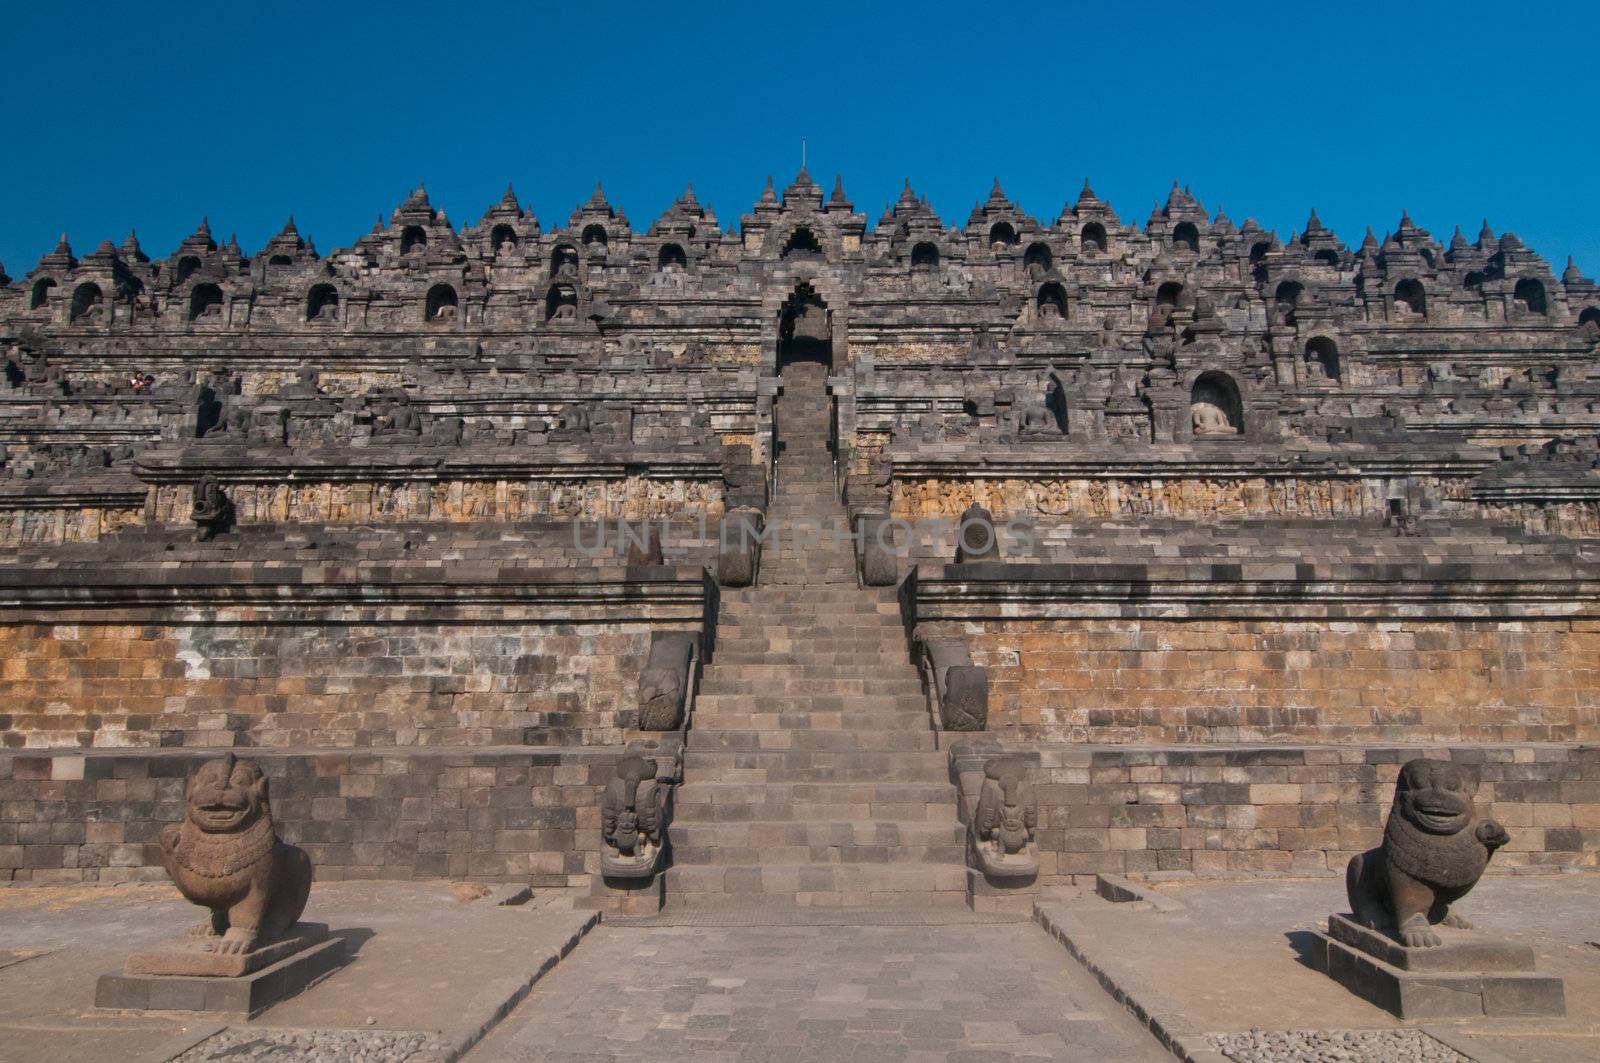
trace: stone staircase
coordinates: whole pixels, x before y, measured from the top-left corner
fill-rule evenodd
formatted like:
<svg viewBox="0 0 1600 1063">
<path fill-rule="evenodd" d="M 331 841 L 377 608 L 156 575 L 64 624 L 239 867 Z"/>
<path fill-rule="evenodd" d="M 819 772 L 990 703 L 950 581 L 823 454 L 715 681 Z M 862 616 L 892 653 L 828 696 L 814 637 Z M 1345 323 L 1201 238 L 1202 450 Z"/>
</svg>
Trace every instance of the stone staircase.
<svg viewBox="0 0 1600 1063">
<path fill-rule="evenodd" d="M 858 588 L 849 543 L 833 544 L 830 528 L 845 526 L 827 445 L 829 411 L 823 366 L 799 364 L 787 367 L 777 413 L 780 437 L 779 484 L 767 518 L 782 538 L 765 546 L 757 587 L 723 593 L 715 659 L 704 674 L 687 747 L 685 773 L 670 830 L 673 858 L 666 885 L 668 904 L 784 903 L 804 906 L 965 905 L 964 830 L 959 821 L 945 753 L 937 752 L 918 675 L 909 661 L 893 589 Z M 821 543 L 797 546 L 790 530 L 806 517 L 823 524 Z"/>
</svg>

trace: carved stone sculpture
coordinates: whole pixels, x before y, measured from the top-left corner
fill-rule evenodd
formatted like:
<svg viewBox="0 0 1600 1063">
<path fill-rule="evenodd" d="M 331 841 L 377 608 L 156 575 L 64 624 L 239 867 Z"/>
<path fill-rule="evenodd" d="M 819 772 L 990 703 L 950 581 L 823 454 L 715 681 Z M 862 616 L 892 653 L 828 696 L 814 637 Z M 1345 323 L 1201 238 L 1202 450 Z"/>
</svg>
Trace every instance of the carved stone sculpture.
<svg viewBox="0 0 1600 1063">
<path fill-rule="evenodd" d="M 653 633 L 649 653 L 639 681 L 639 725 L 642 730 L 661 731 L 675 730 L 682 723 L 690 684 L 695 640 L 695 635 L 685 632 L 659 631 Z"/>
<path fill-rule="evenodd" d="M 765 518 L 761 511 L 750 508 L 738 508 L 725 513 L 719 527 L 719 550 L 717 576 L 719 584 L 726 587 L 745 587 L 754 584 L 759 568 L 762 539 L 765 528 Z"/>
<path fill-rule="evenodd" d="M 182 823 L 164 828 L 160 837 L 164 863 L 171 879 L 186 899 L 210 910 L 210 919 L 196 931 L 202 936 L 220 938 L 210 951 L 226 955 L 244 954 L 284 938 L 297 923 L 305 907 L 312 880 L 311 860 L 302 849 L 282 842 L 275 832 L 266 777 L 255 763 L 228 755 L 204 764 L 190 781 L 186 792 L 187 814 Z"/>
<path fill-rule="evenodd" d="M 973 503 L 960 516 L 955 564 L 1000 560 L 998 537 L 991 513 L 978 503 Z"/>
<path fill-rule="evenodd" d="M 1060 436 L 1060 426 L 1055 413 L 1045 404 L 1023 406 L 1018 413 L 1019 434 L 1023 437 Z"/>
<path fill-rule="evenodd" d="M 315 367 L 303 366 L 297 370 L 294 382 L 283 387 L 280 391 L 280 397 L 287 399 L 314 399 L 322 396 L 319 375 Z"/>
<path fill-rule="evenodd" d="M 923 642 L 925 667 L 936 698 L 940 720 L 945 730 L 961 732 L 983 731 L 986 727 L 988 711 L 988 679 L 986 668 L 973 665 L 967 643 L 952 639 L 931 639 Z"/>
<path fill-rule="evenodd" d="M 1474 800 L 1479 783 L 1474 769 L 1443 760 L 1416 758 L 1402 766 L 1381 846 L 1352 858 L 1347 869 L 1347 893 L 1357 923 L 1393 933 L 1407 947 L 1436 947 L 1442 942 L 1433 924 L 1469 930 L 1471 925 L 1451 909 L 1478 882 L 1495 850 L 1510 841 L 1505 829 L 1491 819 L 1477 819 Z"/>
<path fill-rule="evenodd" d="M 592 433 L 592 419 L 587 403 L 576 402 L 567 404 L 560 412 L 556 426 L 549 434 L 553 440 L 568 442 L 581 442 L 587 440 Z"/>
<path fill-rule="evenodd" d="M 207 474 L 201 477 L 194 490 L 194 499 L 191 510 L 191 519 L 197 526 L 196 541 L 204 542 L 225 531 L 231 524 L 234 512 L 234 507 L 213 475 Z"/>
<path fill-rule="evenodd" d="M 859 538 L 858 554 L 862 584 L 869 586 L 891 586 L 896 582 L 898 573 L 892 525 L 887 514 L 862 512 L 855 515 L 855 530 Z"/>
<path fill-rule="evenodd" d="M 420 413 L 410 403 L 408 396 L 401 394 L 374 422 L 372 433 L 373 438 L 398 437 L 419 437 L 422 432 L 422 419 Z"/>
<path fill-rule="evenodd" d="M 971 825 L 973 849 L 979 868 L 988 876 L 998 878 L 1026 877 L 1038 874 L 1039 864 L 1035 835 L 1039 809 L 1028 776 L 1030 765 L 1026 760 L 1015 757 L 996 757 L 985 764 L 982 787 Z"/>
<path fill-rule="evenodd" d="M 614 878 L 648 878 L 654 874 L 661 859 L 669 811 L 670 783 L 657 780 L 657 761 L 647 754 L 648 746 L 637 743 L 630 745 L 617 765 L 616 774 L 605 790 L 602 805 L 602 874 Z"/>
<path fill-rule="evenodd" d="M 1202 401 L 1195 401 L 1191 407 L 1193 434 L 1198 437 L 1214 437 L 1238 435 L 1238 430 L 1230 421 L 1225 411 L 1213 403 Z"/>
<path fill-rule="evenodd" d="M 748 445 L 738 444 L 722 447 L 722 467 L 725 505 L 728 510 L 746 508 L 764 512 L 768 502 L 768 488 L 765 468 L 753 461 L 751 449 Z"/>
</svg>

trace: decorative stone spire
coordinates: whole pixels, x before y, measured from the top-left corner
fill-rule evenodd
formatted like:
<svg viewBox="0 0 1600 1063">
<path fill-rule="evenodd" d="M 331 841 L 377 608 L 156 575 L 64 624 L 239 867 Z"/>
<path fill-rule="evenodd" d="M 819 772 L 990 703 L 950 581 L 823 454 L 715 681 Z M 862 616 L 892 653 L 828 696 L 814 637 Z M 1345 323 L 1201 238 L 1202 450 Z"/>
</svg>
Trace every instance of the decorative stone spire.
<svg viewBox="0 0 1600 1063">
<path fill-rule="evenodd" d="M 776 204 L 778 200 L 774 185 L 772 176 L 768 174 L 765 185 L 760 197 L 760 203 L 765 204 Z"/>
<path fill-rule="evenodd" d="M 292 255 L 304 249 L 305 243 L 299 233 L 292 215 L 290 215 L 280 232 L 268 240 L 265 251 L 269 253 L 286 254 Z"/>
<path fill-rule="evenodd" d="M 1581 273 L 1576 265 L 1573 257 L 1569 255 L 1568 261 L 1562 275 L 1562 283 L 1569 286 L 1582 283 L 1584 279 Z"/>
<path fill-rule="evenodd" d="M 65 232 L 63 232 L 53 250 L 41 258 L 36 270 L 67 269 L 74 268 L 77 264 Z"/>
<path fill-rule="evenodd" d="M 687 210 L 693 210 L 699 207 L 699 205 L 691 182 L 687 182 L 685 191 L 678 202 L 681 207 Z"/>
<path fill-rule="evenodd" d="M 918 198 L 912 187 L 908 176 L 904 182 L 903 189 L 897 202 L 896 208 L 905 207 L 913 209 L 918 206 Z"/>
<path fill-rule="evenodd" d="M 1458 223 L 1454 228 L 1449 247 L 1452 252 L 1462 251 L 1467 250 L 1469 246 L 1465 237 Z"/>
<path fill-rule="evenodd" d="M 511 212 L 520 214 L 521 210 L 520 205 L 514 191 L 513 185 L 509 180 L 506 190 L 497 206 L 505 209 Z"/>
<path fill-rule="evenodd" d="M 1379 245 L 1372 228 L 1369 224 L 1366 229 L 1364 238 L 1359 250 L 1359 253 L 1364 256 L 1375 256 L 1379 250 Z"/>
<path fill-rule="evenodd" d="M 103 270 L 113 270 L 117 265 L 119 260 L 116 246 L 107 238 L 101 241 L 94 251 L 82 260 L 82 265 Z"/>
<path fill-rule="evenodd" d="M 1524 245 L 1521 240 L 1514 232 L 1508 231 L 1500 238 L 1498 245 L 1499 250 L 1503 252 L 1524 250 Z"/>
<path fill-rule="evenodd" d="M 121 255 L 128 260 L 142 263 L 148 261 L 148 256 L 143 251 L 135 231 L 131 228 L 121 247 Z"/>
<path fill-rule="evenodd" d="M 989 209 L 1008 209 L 1011 204 L 1003 190 L 998 175 L 993 179 L 993 183 L 986 205 Z"/>
<path fill-rule="evenodd" d="M 842 174 L 836 174 L 835 182 L 828 202 L 830 207 L 847 210 L 851 209 L 852 205 L 846 196 L 842 181 Z"/>
<path fill-rule="evenodd" d="M 1197 207 L 1197 203 L 1186 187 L 1181 187 L 1176 178 L 1163 209 L 1163 213 L 1170 216 L 1174 212 L 1191 210 Z"/>
<path fill-rule="evenodd" d="M 1477 245 L 1480 250 L 1486 251 L 1495 246 L 1497 241 L 1494 232 L 1485 218 L 1477 238 Z"/>
<path fill-rule="evenodd" d="M 1319 234 L 1323 233 L 1327 231 L 1315 208 L 1313 206 L 1305 226 L 1305 235 L 1309 236 L 1314 233 Z"/>
<path fill-rule="evenodd" d="M 603 191 L 602 183 L 597 180 L 594 192 L 584 206 L 584 211 L 590 211 L 610 213 L 612 209 Z"/>
<path fill-rule="evenodd" d="M 181 242 L 180 250 L 191 252 L 207 252 L 216 250 L 216 244 L 209 223 L 208 217 L 203 217 L 195 232 Z"/>
</svg>

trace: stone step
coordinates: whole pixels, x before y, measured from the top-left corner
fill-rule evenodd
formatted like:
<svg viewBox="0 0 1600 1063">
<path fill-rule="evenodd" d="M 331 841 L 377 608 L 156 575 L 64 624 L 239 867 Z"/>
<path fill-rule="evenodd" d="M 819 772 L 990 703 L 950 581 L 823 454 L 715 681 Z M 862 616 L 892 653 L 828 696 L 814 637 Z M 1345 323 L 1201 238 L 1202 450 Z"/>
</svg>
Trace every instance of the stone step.
<svg viewBox="0 0 1600 1063">
<path fill-rule="evenodd" d="M 703 712 L 697 707 L 693 718 L 695 728 L 706 731 L 736 731 L 740 730 L 779 731 L 805 730 L 814 731 L 908 731 L 929 726 L 926 708 L 889 710 L 873 712 L 796 712 L 770 713 L 727 711 Z"/>
<path fill-rule="evenodd" d="M 751 618 L 746 621 L 723 621 L 718 624 L 719 637 L 724 636 L 739 638 L 775 638 L 794 643 L 802 643 L 815 639 L 846 640 L 871 640 L 874 645 L 899 643 L 903 650 L 906 644 L 904 629 L 899 624 L 881 623 L 830 623 L 820 619 L 808 624 L 772 622 L 769 618 Z"/>
<path fill-rule="evenodd" d="M 781 730 L 731 729 L 705 730 L 693 729 L 689 735 L 690 748 L 707 751 L 737 751 L 782 750 L 849 752 L 926 752 L 938 749 L 932 730 L 891 729 L 871 730 Z"/>
<path fill-rule="evenodd" d="M 948 754 L 944 751 L 903 751 L 749 750 L 709 750 L 692 746 L 685 751 L 685 772 L 695 771 L 708 772 L 741 770 L 778 773 L 795 772 L 813 772 L 796 779 L 777 779 L 773 781 L 828 781 L 824 774 L 855 771 L 864 773 L 869 780 L 880 777 L 888 779 L 891 772 L 917 772 L 912 781 L 934 781 L 948 778 Z"/>
<path fill-rule="evenodd" d="M 706 684 L 728 682 L 744 684 L 766 682 L 782 684 L 826 682 L 845 684 L 861 684 L 830 689 L 810 688 L 809 693 L 902 693 L 885 684 L 901 686 L 907 683 L 918 685 L 917 673 L 906 660 L 902 659 L 890 667 L 840 669 L 823 663 L 787 664 L 769 662 L 743 663 L 720 661 L 707 671 L 702 690 L 708 693 L 716 692 Z M 753 693 L 778 693 L 783 691 L 752 689 Z M 741 687 L 727 692 L 739 692 L 745 688 Z"/>
<path fill-rule="evenodd" d="M 966 905 L 966 873 L 962 864 L 926 864 L 808 863 L 783 865 L 675 866 L 668 870 L 665 888 L 669 903 L 705 901 L 787 901 L 801 906 Z"/>
<path fill-rule="evenodd" d="M 772 676 L 742 677 L 714 667 L 703 681 L 699 690 L 702 696 L 723 694 L 774 697 L 789 697 L 817 695 L 871 695 L 912 696 L 921 692 L 915 677 L 904 675 L 892 678 L 870 679 L 855 679 L 794 675 L 783 677 Z M 758 669 L 762 666 L 735 666 L 740 669 Z"/>
<path fill-rule="evenodd" d="M 797 603 L 831 603 L 847 605 L 870 602 L 879 606 L 887 604 L 899 607 L 892 588 L 855 588 L 847 590 L 830 588 L 804 589 L 786 589 L 779 591 L 765 591 L 759 588 L 724 591 L 723 604 L 775 605 Z"/>
<path fill-rule="evenodd" d="M 804 782 L 860 783 L 865 782 L 929 782 L 940 777 L 940 770 L 931 770 L 919 760 L 916 753 L 883 754 L 910 758 L 899 764 L 889 764 L 868 768 L 844 765 L 838 766 L 818 766 L 810 761 L 807 752 L 789 753 L 794 759 L 792 765 L 781 760 L 762 767 L 741 767 L 730 764 L 716 764 L 690 758 L 697 766 L 689 777 L 704 783 L 729 783 L 758 786 Z M 787 755 L 780 751 L 772 751 L 781 756 Z"/>
<path fill-rule="evenodd" d="M 952 813 L 948 821 L 936 820 L 896 823 L 854 820 L 819 820 L 806 822 L 748 821 L 733 823 L 672 823 L 669 828 L 675 858 L 682 859 L 682 847 L 698 850 L 720 849 L 727 850 L 746 849 L 762 853 L 761 859 L 729 859 L 730 863 L 814 862 L 811 856 L 791 861 L 772 861 L 765 854 L 776 850 L 860 847 L 871 848 L 905 846 L 916 850 L 955 846 L 957 851 L 946 859 L 963 860 L 966 829 Z M 696 859 L 681 860 L 689 864 L 709 862 Z M 883 862 L 881 857 L 871 862 Z"/>
<path fill-rule="evenodd" d="M 702 802 L 690 794 L 686 785 L 685 792 L 676 799 L 674 822 L 692 823 L 701 822 L 720 823 L 759 820 L 801 822 L 831 819 L 866 820 L 897 822 L 925 822 L 945 819 L 953 815 L 954 795 L 947 796 L 945 803 L 931 805 L 917 802 L 861 801 L 852 804 L 841 800 L 790 800 L 778 795 L 738 804 L 730 800 L 717 803 Z"/>
<path fill-rule="evenodd" d="M 717 679 L 720 668 L 713 666 L 702 685 L 696 704 L 697 710 L 774 713 L 785 712 L 887 712 L 912 710 L 926 703 L 926 695 L 914 673 L 878 680 L 851 680 L 819 678 L 764 679 L 747 684 L 748 688 L 738 686 L 742 681 Z M 872 689 L 860 690 L 860 685 L 869 682 L 885 684 Z M 812 688 L 795 689 L 798 683 Z M 856 684 L 855 689 L 837 684 Z M 744 668 L 760 666 L 732 666 Z"/>
<path fill-rule="evenodd" d="M 774 651 L 770 649 L 729 650 L 719 646 L 713 666 L 764 665 L 829 668 L 849 674 L 882 667 L 886 650 L 881 649 L 828 652 L 806 652 L 803 647 L 788 651 Z"/>
<path fill-rule="evenodd" d="M 783 713 L 804 714 L 847 712 L 865 714 L 903 713 L 922 710 L 926 703 L 926 695 L 914 684 L 904 691 L 867 693 L 832 692 L 791 695 L 773 689 L 756 693 L 702 690 L 695 702 L 696 718 L 725 712 L 748 713 Z"/>
<path fill-rule="evenodd" d="M 925 809 L 930 806 L 954 813 L 956 790 L 948 780 L 904 782 L 892 781 L 816 782 L 806 781 L 761 785 L 704 782 L 690 779 L 677 792 L 674 818 L 692 821 L 698 817 L 689 811 L 700 806 L 716 807 L 779 803 L 856 806 L 885 804 Z M 927 819 L 925 810 L 911 819 Z M 717 820 L 714 812 L 705 818 Z"/>
<path fill-rule="evenodd" d="M 884 662 L 909 663 L 909 656 L 904 637 L 868 640 L 863 638 L 842 639 L 801 637 L 792 639 L 786 636 L 766 635 L 757 636 L 734 634 L 726 629 L 719 629 L 715 658 L 720 660 L 722 653 L 789 654 L 802 658 L 812 656 L 824 659 L 831 654 L 846 653 L 871 653 Z"/>
<path fill-rule="evenodd" d="M 912 845 L 901 842 L 885 845 L 829 844 L 781 846 L 690 845 L 677 841 L 674 833 L 673 858 L 677 866 L 802 865 L 866 863 L 873 864 L 947 864 L 964 860 L 966 849 L 963 838 L 930 845 Z"/>
<path fill-rule="evenodd" d="M 720 616 L 725 618 L 768 617 L 804 617 L 825 610 L 830 617 L 849 617 L 875 621 L 886 620 L 898 626 L 900 622 L 899 603 L 882 601 L 862 600 L 859 595 L 837 595 L 831 598 L 809 597 L 804 598 L 784 597 L 749 600 L 724 600 L 721 604 Z"/>
</svg>

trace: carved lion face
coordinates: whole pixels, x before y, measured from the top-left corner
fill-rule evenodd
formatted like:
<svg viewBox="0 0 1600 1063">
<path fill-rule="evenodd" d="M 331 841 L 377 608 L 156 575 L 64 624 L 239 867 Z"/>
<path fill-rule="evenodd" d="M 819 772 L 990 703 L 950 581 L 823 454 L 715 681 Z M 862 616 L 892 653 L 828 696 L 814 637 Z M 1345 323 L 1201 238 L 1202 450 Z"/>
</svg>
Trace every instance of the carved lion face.
<svg viewBox="0 0 1600 1063">
<path fill-rule="evenodd" d="M 1425 832 L 1438 835 L 1452 835 L 1468 827 L 1473 819 L 1473 798 L 1477 789 L 1477 776 L 1468 768 L 1446 761 L 1419 758 L 1404 764 L 1397 782 L 1394 807 L 1404 818 Z"/>
<path fill-rule="evenodd" d="M 204 833 L 229 833 L 248 827 L 264 814 L 269 814 L 268 781 L 254 762 L 239 760 L 230 754 L 204 764 L 190 781 L 187 790 L 188 819 Z"/>
</svg>

